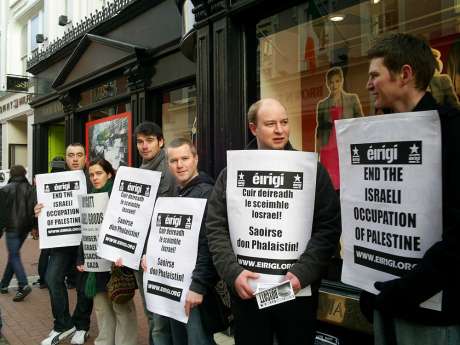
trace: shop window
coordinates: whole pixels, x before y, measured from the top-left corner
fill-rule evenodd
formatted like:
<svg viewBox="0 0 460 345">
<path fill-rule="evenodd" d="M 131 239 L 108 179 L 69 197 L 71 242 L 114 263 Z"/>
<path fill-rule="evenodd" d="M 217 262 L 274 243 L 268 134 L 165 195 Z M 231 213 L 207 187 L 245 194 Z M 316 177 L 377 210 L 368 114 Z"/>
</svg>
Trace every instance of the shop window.
<svg viewBox="0 0 460 345">
<path fill-rule="evenodd" d="M 191 139 L 196 145 L 196 123 L 197 119 L 196 106 L 196 86 L 189 86 L 169 91 L 163 94 L 162 105 L 162 121 L 163 131 L 166 143 L 178 137 L 185 137 Z"/>
<path fill-rule="evenodd" d="M 256 48 L 256 70 L 257 86 L 257 97 L 272 97 L 281 101 L 287 108 L 290 118 L 291 142 L 295 148 L 305 151 L 316 151 L 320 160 L 329 172 L 335 188 L 339 191 L 340 185 L 337 148 L 333 119 L 376 115 L 382 110 L 374 109 L 372 98 L 366 88 L 368 77 L 368 66 L 367 51 L 374 40 L 384 33 L 393 32 L 404 32 L 422 36 L 430 43 L 439 66 L 428 89 L 440 103 L 448 103 L 452 106 L 459 107 L 460 85 L 460 19 L 457 0 L 439 0 L 420 3 L 416 0 L 399 1 L 395 0 L 381 1 L 350 1 L 351 6 L 344 8 L 331 8 L 342 2 L 330 2 L 327 7 L 323 1 L 309 1 L 261 20 L 256 25 L 257 44 Z"/>
</svg>

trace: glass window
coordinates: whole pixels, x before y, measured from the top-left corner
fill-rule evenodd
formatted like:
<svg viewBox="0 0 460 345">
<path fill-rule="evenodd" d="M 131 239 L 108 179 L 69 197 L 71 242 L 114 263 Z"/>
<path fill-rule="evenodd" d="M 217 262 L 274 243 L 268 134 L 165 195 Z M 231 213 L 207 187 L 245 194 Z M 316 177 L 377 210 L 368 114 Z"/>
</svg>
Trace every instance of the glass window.
<svg viewBox="0 0 460 345">
<path fill-rule="evenodd" d="M 100 119 L 106 117 L 131 111 L 130 103 L 120 103 L 112 105 L 106 107 L 97 109 L 92 111 L 88 114 L 88 121 L 92 121 Z"/>
<path fill-rule="evenodd" d="M 30 22 L 31 51 L 33 51 L 38 48 L 38 45 L 36 41 L 36 35 L 40 33 L 41 33 L 39 27 L 39 16 L 37 15 L 33 17 L 32 18 Z"/>
<path fill-rule="evenodd" d="M 417 0 L 399 1 L 395 0 L 349 1 L 353 6 L 338 8 L 346 2 L 329 3 L 326 9 L 323 2 L 310 1 L 259 21 L 256 27 L 257 45 L 257 73 L 259 97 L 273 97 L 279 99 L 287 108 L 290 115 L 291 141 L 294 147 L 306 151 L 316 151 L 332 178 L 335 188 L 339 189 L 338 155 L 333 124 L 335 119 L 375 115 L 380 109 L 374 109 L 372 99 L 366 88 L 368 73 L 367 51 L 375 38 L 384 33 L 392 31 L 405 32 L 423 36 L 428 40 L 438 61 L 438 68 L 429 89 L 440 103 L 449 103 L 458 107 L 460 91 L 460 35 L 458 30 L 460 19 L 457 0 L 449 0 L 424 2 L 422 7 Z"/>
<path fill-rule="evenodd" d="M 191 139 L 196 144 L 196 86 L 189 86 L 182 88 L 173 90 L 163 94 L 162 111 L 162 120 L 163 132 L 166 143 L 178 137 L 185 137 Z"/>
</svg>

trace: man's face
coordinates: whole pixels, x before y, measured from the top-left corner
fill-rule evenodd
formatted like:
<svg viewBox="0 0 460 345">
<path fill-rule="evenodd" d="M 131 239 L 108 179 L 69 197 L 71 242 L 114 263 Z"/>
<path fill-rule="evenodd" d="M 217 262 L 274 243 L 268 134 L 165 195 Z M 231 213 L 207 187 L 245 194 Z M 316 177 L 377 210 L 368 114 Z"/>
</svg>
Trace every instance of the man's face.
<svg viewBox="0 0 460 345">
<path fill-rule="evenodd" d="M 150 135 L 138 134 L 136 139 L 138 151 L 143 160 L 151 160 L 159 153 L 164 142 L 163 139 L 158 140 L 156 136 Z"/>
<path fill-rule="evenodd" d="M 288 116 L 284 107 L 280 103 L 275 100 L 266 100 L 259 109 L 257 115 L 257 124 L 251 123 L 249 125 L 252 134 L 257 137 L 258 149 L 277 149 L 279 150 L 284 149 L 289 140 L 289 129 Z"/>
<path fill-rule="evenodd" d="M 401 96 L 401 84 L 399 75 L 391 74 L 387 67 L 383 64 L 383 58 L 375 58 L 370 61 L 369 72 L 369 79 L 367 84 L 367 88 L 374 97 L 375 99 L 375 108 L 380 109 L 386 108 L 393 109 Z"/>
<path fill-rule="evenodd" d="M 167 152 L 169 168 L 171 172 L 174 176 L 176 180 L 177 184 L 183 187 L 189 183 L 198 173 L 197 167 L 198 165 L 198 156 L 193 154 L 190 149 L 189 145 L 185 144 L 181 146 L 176 148 L 168 148 Z"/>
<path fill-rule="evenodd" d="M 66 163 L 69 169 L 72 170 L 80 170 L 84 169 L 86 156 L 85 158 L 85 151 L 83 147 L 81 146 L 68 146 L 66 150 Z"/>
</svg>

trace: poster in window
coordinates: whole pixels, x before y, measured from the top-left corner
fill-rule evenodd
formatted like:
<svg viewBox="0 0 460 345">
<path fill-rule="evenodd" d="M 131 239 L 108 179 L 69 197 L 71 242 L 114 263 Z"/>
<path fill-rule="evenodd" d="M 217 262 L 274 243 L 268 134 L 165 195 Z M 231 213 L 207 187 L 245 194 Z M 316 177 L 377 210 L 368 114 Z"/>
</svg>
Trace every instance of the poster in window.
<svg viewBox="0 0 460 345">
<path fill-rule="evenodd" d="M 99 158 L 103 158 L 110 162 L 115 170 L 122 166 L 131 166 L 132 162 L 131 151 L 132 140 L 131 136 L 132 130 L 132 119 L 130 111 L 123 113 L 88 122 L 85 124 L 86 130 L 86 154 L 89 161 Z"/>
</svg>

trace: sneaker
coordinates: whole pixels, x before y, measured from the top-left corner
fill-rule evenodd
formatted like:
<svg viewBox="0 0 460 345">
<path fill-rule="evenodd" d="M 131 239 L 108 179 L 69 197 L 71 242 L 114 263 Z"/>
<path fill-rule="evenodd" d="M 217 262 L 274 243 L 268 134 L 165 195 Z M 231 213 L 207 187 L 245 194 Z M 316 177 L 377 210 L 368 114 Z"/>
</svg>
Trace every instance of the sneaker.
<svg viewBox="0 0 460 345">
<path fill-rule="evenodd" d="M 76 331 L 76 327 L 72 327 L 66 331 L 60 332 L 53 330 L 49 333 L 48 337 L 41 342 L 41 345 L 56 345 L 71 335 Z"/>
<path fill-rule="evenodd" d="M 13 299 L 14 302 L 18 302 L 24 300 L 24 299 L 32 290 L 30 286 L 28 285 L 27 285 L 22 288 L 19 288 L 14 298 Z"/>
<path fill-rule="evenodd" d="M 89 336 L 89 332 L 84 330 L 77 330 L 74 334 L 71 340 L 71 344 L 76 344 L 80 345 L 85 343 Z"/>
<path fill-rule="evenodd" d="M 9 292 L 8 287 L 0 287 L 0 293 L 3 294 L 7 294 Z"/>
</svg>

